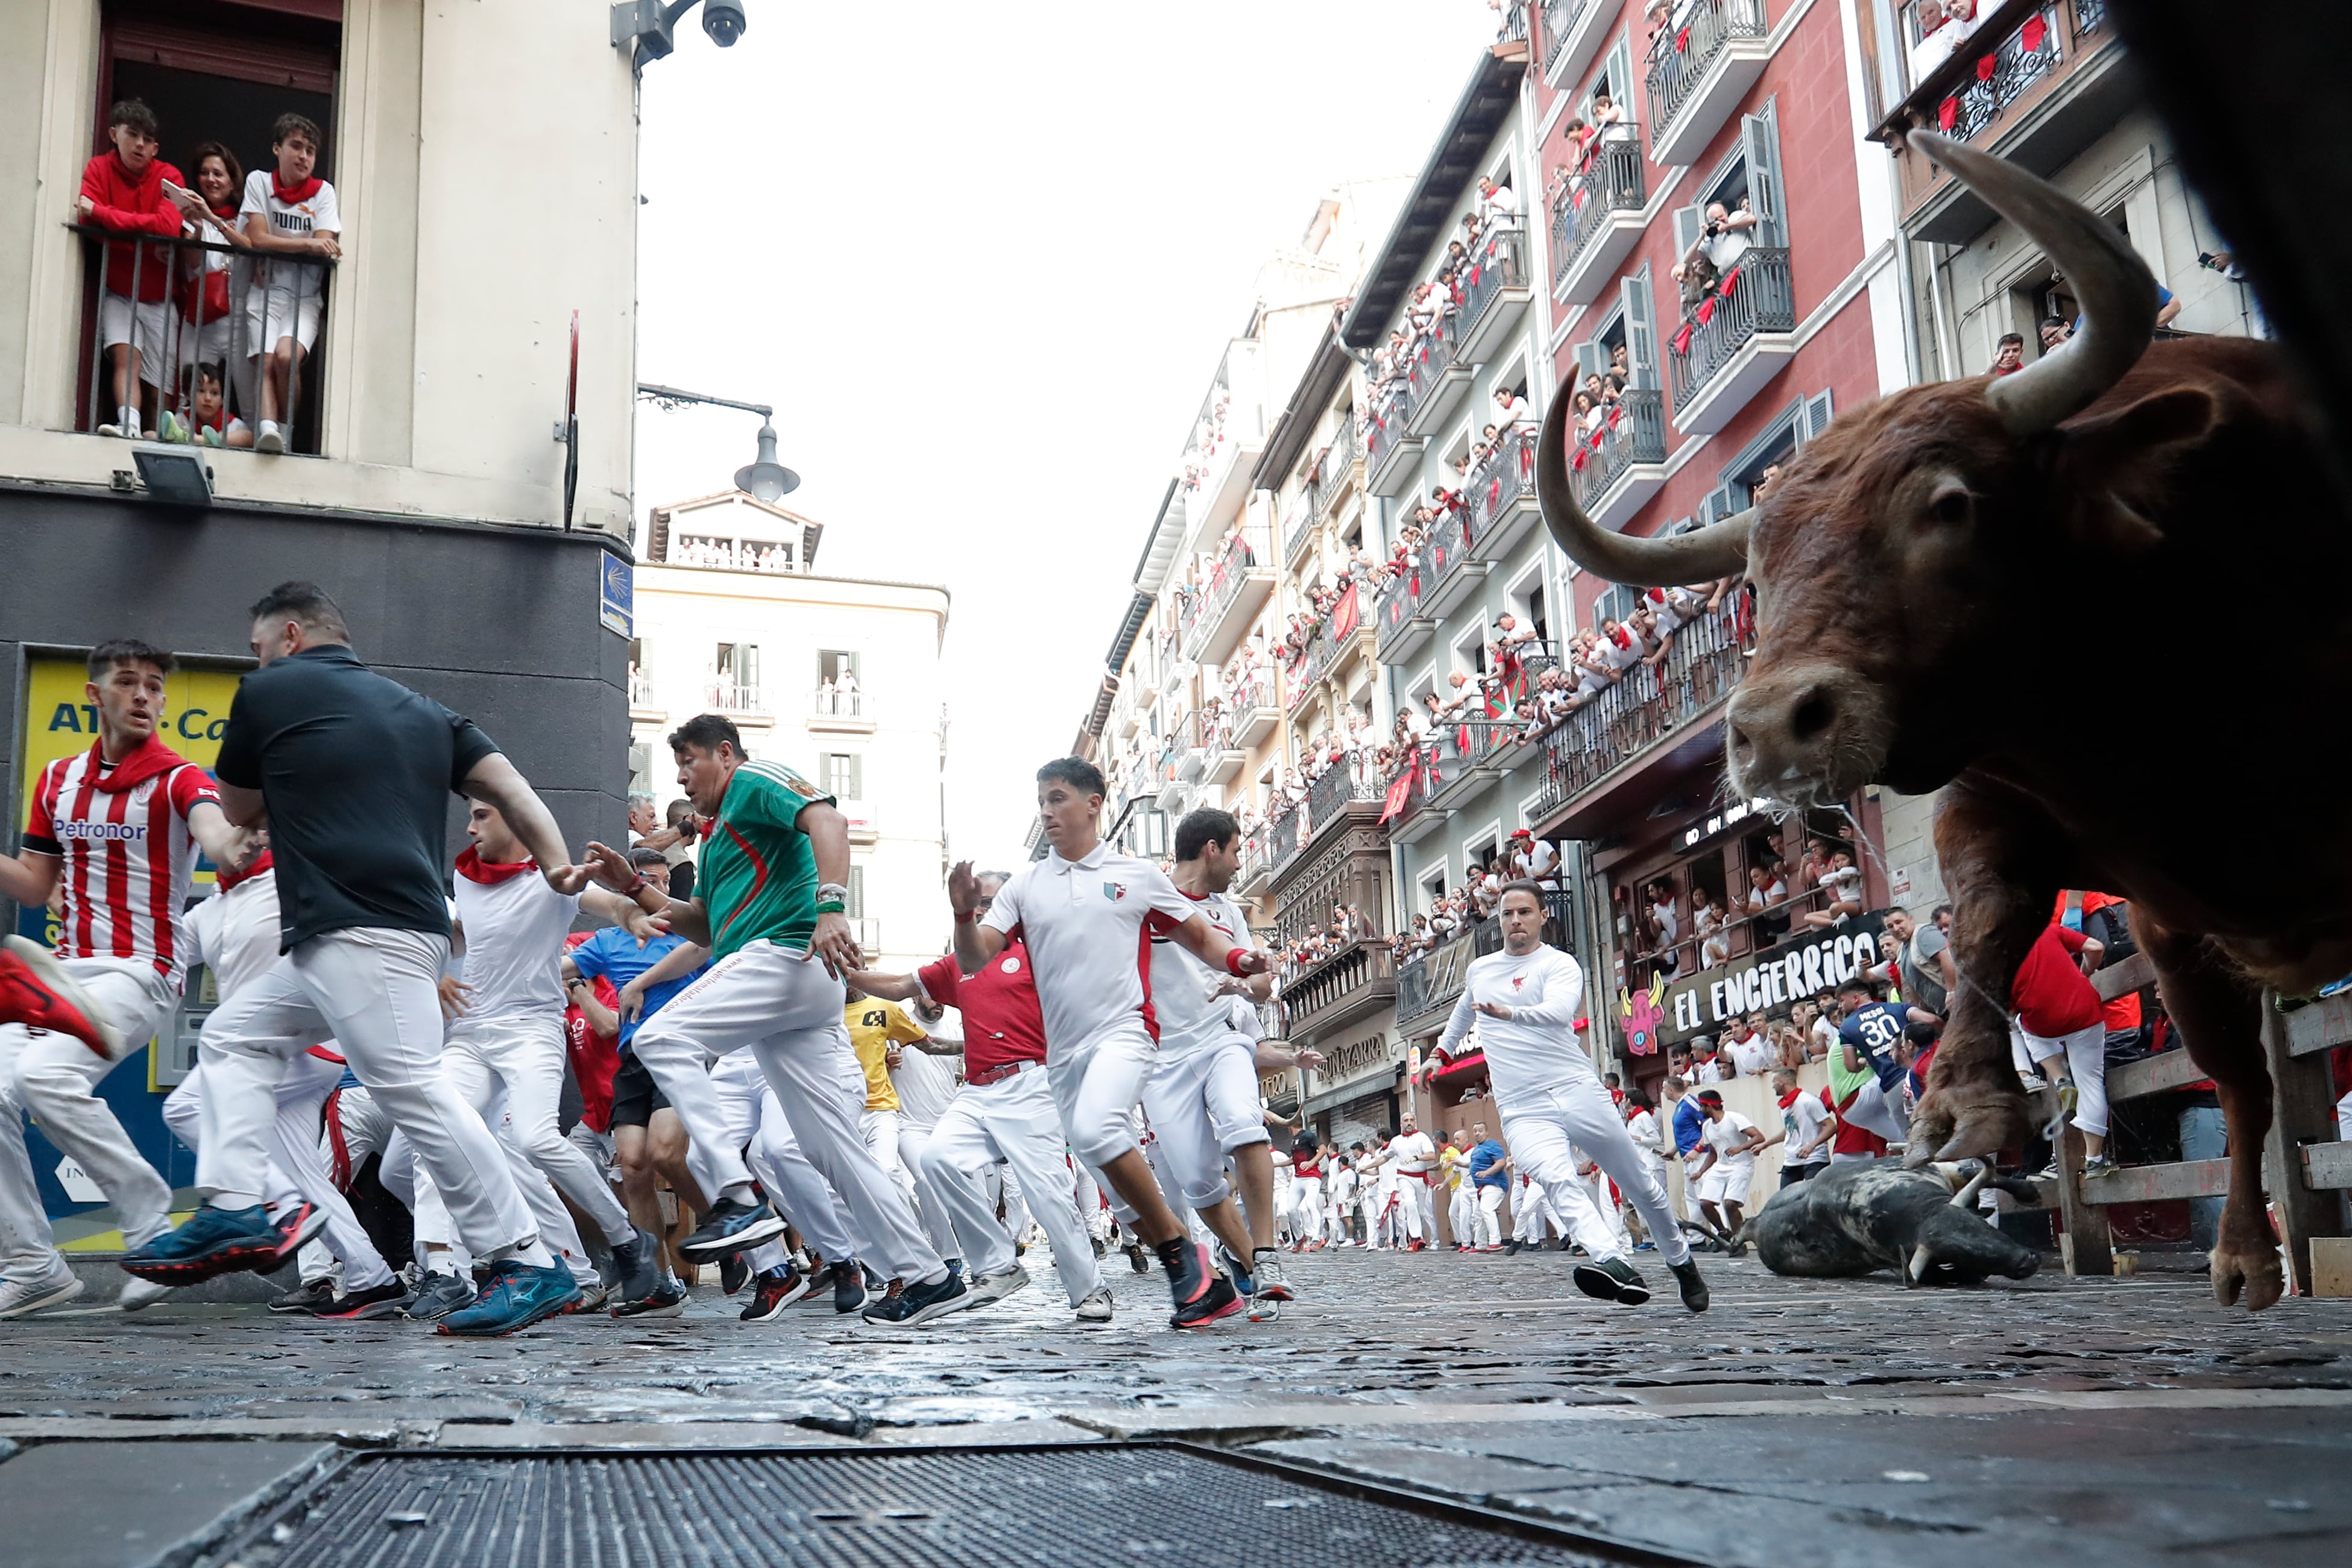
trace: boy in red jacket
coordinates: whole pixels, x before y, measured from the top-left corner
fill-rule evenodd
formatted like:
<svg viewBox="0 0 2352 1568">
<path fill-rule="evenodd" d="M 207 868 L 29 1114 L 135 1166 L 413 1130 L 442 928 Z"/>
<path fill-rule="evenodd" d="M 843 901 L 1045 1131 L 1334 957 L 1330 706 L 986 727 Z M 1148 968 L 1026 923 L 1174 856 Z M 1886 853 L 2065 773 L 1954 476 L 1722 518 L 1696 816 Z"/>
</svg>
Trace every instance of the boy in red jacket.
<svg viewBox="0 0 2352 1568">
<path fill-rule="evenodd" d="M 99 434 L 136 439 L 142 434 L 142 404 L 159 395 L 170 365 L 166 346 L 173 267 L 168 247 L 131 243 L 109 243 L 106 251 L 100 311 L 100 341 L 110 376 L 116 420 L 99 425 Z M 158 158 L 159 125 L 149 106 L 135 99 L 117 102 L 109 112 L 108 132 L 113 150 L 93 157 L 85 167 L 76 210 L 77 221 L 126 234 L 177 238 L 185 217 L 173 193 L 184 184 L 179 170 Z"/>
</svg>

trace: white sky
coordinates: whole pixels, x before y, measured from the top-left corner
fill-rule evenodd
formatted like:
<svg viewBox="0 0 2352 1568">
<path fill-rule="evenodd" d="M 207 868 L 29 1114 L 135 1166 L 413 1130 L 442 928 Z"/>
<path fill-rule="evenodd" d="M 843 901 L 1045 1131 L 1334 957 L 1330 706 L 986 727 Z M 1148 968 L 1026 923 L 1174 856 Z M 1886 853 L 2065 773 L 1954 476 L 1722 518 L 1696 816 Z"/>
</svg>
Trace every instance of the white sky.
<svg viewBox="0 0 2352 1568">
<path fill-rule="evenodd" d="M 775 406 L 781 460 L 803 476 L 787 504 L 825 523 L 822 572 L 946 583 L 954 598 L 945 656 L 950 722 L 947 829 L 955 856 L 1011 866 L 1034 813 L 1034 768 L 1066 749 L 1094 696 L 1147 530 L 1226 340 L 1245 326 L 1259 264 L 1302 234 L 1320 196 L 1339 182 L 1415 173 L 1495 27 L 1480 0 L 1201 0 L 1148 8 L 1069 3 L 814 6 L 748 0 L 749 30 L 732 50 L 718 50 L 688 13 L 674 55 L 644 73 L 639 379 Z M 637 510 L 719 489 L 751 455 L 757 417 L 716 409 L 666 413 L 638 406 Z"/>
</svg>

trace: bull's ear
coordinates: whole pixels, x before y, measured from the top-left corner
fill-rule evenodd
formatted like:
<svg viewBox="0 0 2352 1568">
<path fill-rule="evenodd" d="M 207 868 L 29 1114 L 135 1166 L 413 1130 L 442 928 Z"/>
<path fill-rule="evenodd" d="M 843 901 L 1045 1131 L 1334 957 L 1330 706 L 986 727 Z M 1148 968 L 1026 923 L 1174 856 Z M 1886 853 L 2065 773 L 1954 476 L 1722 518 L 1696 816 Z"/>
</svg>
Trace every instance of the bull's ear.
<svg viewBox="0 0 2352 1568">
<path fill-rule="evenodd" d="M 2156 392 L 2112 413 L 2065 426 L 2058 464 L 2062 493 L 2078 497 L 2074 523 L 2084 544 L 2131 549 L 2148 548 L 2161 540 L 2161 529 L 2150 516 L 2166 486 L 2173 459 L 2207 438 L 2220 419 L 2219 403 L 2209 392 L 2193 386 Z"/>
</svg>

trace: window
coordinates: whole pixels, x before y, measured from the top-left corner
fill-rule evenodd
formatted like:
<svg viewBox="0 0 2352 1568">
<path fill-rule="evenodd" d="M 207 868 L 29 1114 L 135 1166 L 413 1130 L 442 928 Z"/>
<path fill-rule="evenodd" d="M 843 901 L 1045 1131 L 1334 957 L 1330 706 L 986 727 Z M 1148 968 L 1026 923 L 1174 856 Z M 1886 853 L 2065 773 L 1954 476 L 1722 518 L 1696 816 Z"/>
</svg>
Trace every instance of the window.
<svg viewBox="0 0 2352 1568">
<path fill-rule="evenodd" d="M 1423 913 L 1428 913 L 1447 892 L 1445 864 L 1442 862 L 1421 876 L 1419 884 L 1422 895 Z"/>
<path fill-rule="evenodd" d="M 1735 214 L 1744 206 L 1759 221 L 1745 232 L 1748 244 L 1772 248 L 1788 245 L 1776 110 L 1769 102 L 1763 114 L 1742 116 L 1740 145 L 1700 186 L 1698 198 L 1692 205 L 1675 210 L 1673 216 L 1677 257 L 1686 255 L 1702 237 L 1706 206 L 1717 203 Z M 1738 257 L 1723 251 L 1710 250 L 1719 270 L 1727 270 Z"/>
<path fill-rule="evenodd" d="M 1624 621 L 1633 612 L 1638 601 L 1637 590 L 1624 585 L 1613 585 L 1595 601 L 1592 622 L 1596 629 L 1606 620 Z"/>
<path fill-rule="evenodd" d="M 846 885 L 846 917 L 853 920 L 862 920 L 865 916 L 865 867 L 854 863 L 849 871 Z"/>
<path fill-rule="evenodd" d="M 1797 398 L 1772 421 L 1720 472 L 1721 486 L 1708 496 L 1701 507 L 1701 521 L 1718 520 L 1752 506 L 1758 498 L 1755 491 L 1769 467 L 1784 463 L 1827 428 L 1832 417 L 1832 395 L 1827 390 L 1808 398 Z"/>
<path fill-rule="evenodd" d="M 839 685 L 845 674 L 859 686 L 863 685 L 862 670 L 859 654 L 855 651 L 820 650 L 817 653 L 819 684 L 830 681 Z"/>
<path fill-rule="evenodd" d="M 746 689 L 756 689 L 760 684 L 760 665 L 758 646 L 747 643 L 721 643 L 717 645 L 714 667 L 720 683 Z"/>
<path fill-rule="evenodd" d="M 1654 307 L 1650 267 L 1645 264 L 1639 273 L 1620 280 L 1617 308 L 1604 318 L 1592 338 L 1574 347 L 1580 387 L 1586 376 L 1607 374 L 1622 349 L 1629 390 L 1654 389 L 1659 385 Z"/>
<path fill-rule="evenodd" d="M 862 756 L 850 753 L 826 753 L 821 758 L 821 784 L 827 793 L 843 801 L 862 801 Z"/>
</svg>

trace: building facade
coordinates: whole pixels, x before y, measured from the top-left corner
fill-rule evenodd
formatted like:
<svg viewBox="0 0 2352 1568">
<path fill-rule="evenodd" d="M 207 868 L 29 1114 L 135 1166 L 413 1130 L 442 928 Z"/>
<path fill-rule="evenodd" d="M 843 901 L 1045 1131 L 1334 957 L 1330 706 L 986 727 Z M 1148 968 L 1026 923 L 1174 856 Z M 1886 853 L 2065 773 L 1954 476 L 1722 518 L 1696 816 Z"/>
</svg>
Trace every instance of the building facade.
<svg viewBox="0 0 2352 1568">
<path fill-rule="evenodd" d="M 908 971 L 944 951 L 951 935 L 938 895 L 949 864 L 944 823 L 945 683 L 940 656 L 950 609 L 946 588 L 821 576 L 814 568 L 823 526 L 796 513 L 732 492 L 652 509 L 636 582 L 636 635 L 629 645 L 628 706 L 632 789 L 652 795 L 660 808 L 681 796 L 666 736 L 696 713 L 722 713 L 737 725 L 750 755 L 783 763 L 834 794 L 848 820 L 852 853 L 847 912 L 867 956 L 881 969 Z"/>
</svg>

